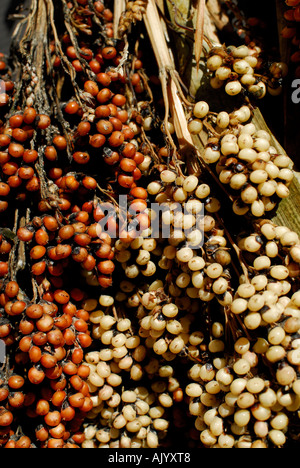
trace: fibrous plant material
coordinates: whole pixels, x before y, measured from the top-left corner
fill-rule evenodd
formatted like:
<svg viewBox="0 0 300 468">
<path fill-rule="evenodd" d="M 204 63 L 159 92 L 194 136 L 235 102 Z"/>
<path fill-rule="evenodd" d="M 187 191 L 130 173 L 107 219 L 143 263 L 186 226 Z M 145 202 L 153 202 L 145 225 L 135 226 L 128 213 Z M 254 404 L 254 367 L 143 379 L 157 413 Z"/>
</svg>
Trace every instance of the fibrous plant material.
<svg viewBox="0 0 300 468">
<path fill-rule="evenodd" d="M 188 448 L 219 447 L 284 447 L 297 440 L 299 403 L 299 306 L 300 241 L 297 233 L 270 220 L 281 198 L 289 197 L 289 186 L 294 176 L 291 159 L 271 146 L 271 135 L 252 123 L 253 111 L 249 98 L 229 112 L 214 110 L 209 98 L 200 101 L 192 97 L 177 70 L 162 1 L 159 10 L 155 1 L 113 2 L 83 0 L 72 2 L 33 1 L 29 17 L 16 30 L 12 57 L 0 61 L 5 92 L 1 96 L 1 184 L 0 339 L 6 343 L 7 355 L 0 374 L 0 445 L 6 448 L 148 448 L 169 447 L 178 440 Z M 205 1 L 197 1 L 195 64 L 200 67 L 202 47 L 210 45 L 204 30 Z M 235 51 L 222 50 L 211 57 L 236 67 Z"/>
</svg>

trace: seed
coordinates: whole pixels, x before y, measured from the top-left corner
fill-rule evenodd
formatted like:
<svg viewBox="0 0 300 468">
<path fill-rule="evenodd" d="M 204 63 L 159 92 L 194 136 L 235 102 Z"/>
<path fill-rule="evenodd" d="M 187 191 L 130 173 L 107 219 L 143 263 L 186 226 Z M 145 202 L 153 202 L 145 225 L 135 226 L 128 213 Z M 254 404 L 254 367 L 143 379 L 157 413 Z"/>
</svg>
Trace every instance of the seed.
<svg viewBox="0 0 300 468">
<path fill-rule="evenodd" d="M 189 121 L 188 125 L 188 129 L 191 134 L 195 135 L 199 134 L 202 130 L 203 128 L 203 124 L 201 120 L 199 119 L 193 119 Z"/>
<path fill-rule="evenodd" d="M 234 372 L 238 374 L 239 375 L 244 375 L 248 373 L 250 369 L 250 365 L 248 361 L 247 360 L 242 358 L 242 359 L 237 360 L 234 364 L 233 367 Z"/>
<path fill-rule="evenodd" d="M 284 433 L 282 431 L 274 429 L 273 428 L 270 432 L 269 430 L 268 436 L 272 443 L 276 446 L 280 446 L 284 445 L 286 441 L 286 437 Z"/>
<path fill-rule="evenodd" d="M 246 409 L 242 409 L 237 411 L 234 413 L 234 420 L 236 424 L 240 427 L 245 427 L 249 423 L 251 415 L 250 411 Z"/>
<path fill-rule="evenodd" d="M 210 71 L 214 71 L 218 69 L 222 64 L 223 60 L 221 56 L 216 54 L 214 55 L 212 55 L 207 61 L 207 67 Z"/>
<path fill-rule="evenodd" d="M 242 88 L 242 86 L 240 82 L 238 81 L 229 81 L 225 86 L 225 90 L 228 95 L 233 96 L 237 95 L 241 92 Z"/>
<path fill-rule="evenodd" d="M 200 119 L 206 117 L 209 111 L 209 106 L 207 102 L 203 101 L 200 101 L 195 104 L 193 111 L 195 117 Z M 219 59 L 217 59 L 215 60 L 219 61 Z"/>
</svg>

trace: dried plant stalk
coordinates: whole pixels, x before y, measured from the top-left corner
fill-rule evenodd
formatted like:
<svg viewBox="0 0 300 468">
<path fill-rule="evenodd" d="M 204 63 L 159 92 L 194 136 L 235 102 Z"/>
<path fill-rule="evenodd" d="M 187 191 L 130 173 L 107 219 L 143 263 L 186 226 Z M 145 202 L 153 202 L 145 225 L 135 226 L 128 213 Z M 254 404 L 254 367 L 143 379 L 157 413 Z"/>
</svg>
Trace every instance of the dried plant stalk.
<svg viewBox="0 0 300 468">
<path fill-rule="evenodd" d="M 181 92 L 181 88 L 175 68 L 175 65 L 167 44 L 161 19 L 158 12 L 157 7 L 154 0 L 149 0 L 146 12 L 144 16 L 144 20 L 151 43 L 158 65 L 164 99 L 165 109 L 165 130 L 169 140 L 173 147 L 175 153 L 177 152 L 177 148 L 168 130 L 168 120 L 171 112 L 176 134 L 181 149 L 186 148 L 191 148 L 195 150 L 192 139 L 187 127 L 186 111 L 183 106 L 182 100 L 180 96 Z"/>
<path fill-rule="evenodd" d="M 195 55 L 197 72 L 199 70 L 199 66 L 201 58 L 203 44 L 204 36 L 204 29 L 205 7 L 205 0 L 198 0 L 197 9 L 196 31 L 195 32 Z"/>
<path fill-rule="evenodd" d="M 125 11 L 126 7 L 126 3 L 125 0 L 114 0 L 114 38 L 116 39 L 120 38 L 119 29 L 119 25 L 120 19 Z"/>
</svg>

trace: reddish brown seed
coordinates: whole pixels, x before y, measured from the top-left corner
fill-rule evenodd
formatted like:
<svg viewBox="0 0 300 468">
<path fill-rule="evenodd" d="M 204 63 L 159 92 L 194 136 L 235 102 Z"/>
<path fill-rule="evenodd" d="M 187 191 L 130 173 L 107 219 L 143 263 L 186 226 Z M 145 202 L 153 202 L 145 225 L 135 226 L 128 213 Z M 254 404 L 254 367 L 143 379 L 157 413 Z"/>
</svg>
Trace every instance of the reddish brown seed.
<svg viewBox="0 0 300 468">
<path fill-rule="evenodd" d="M 84 88 L 85 92 L 86 92 L 90 94 L 95 97 L 96 97 L 99 92 L 99 89 L 98 84 L 91 80 L 87 80 L 84 84 Z"/>
<path fill-rule="evenodd" d="M 23 392 L 14 392 L 9 395 L 8 400 L 9 405 L 13 408 L 19 408 L 23 407 L 25 398 Z"/>
<path fill-rule="evenodd" d="M 67 396 L 67 393 L 63 390 L 58 390 L 53 394 L 52 399 L 52 404 L 57 407 L 60 407 L 63 403 Z"/>
<path fill-rule="evenodd" d="M 7 184 L 3 182 L 0 182 L 0 196 L 6 197 L 9 194 L 10 190 L 10 186 Z"/>
<path fill-rule="evenodd" d="M 53 137 L 53 145 L 60 151 L 62 151 L 66 149 L 67 147 L 67 141 L 65 137 L 60 135 Z"/>
<path fill-rule="evenodd" d="M 54 346 L 64 346 L 65 342 L 64 337 L 61 331 L 57 329 L 54 329 L 47 333 L 47 338 L 48 342 Z"/>
<path fill-rule="evenodd" d="M 48 244 L 49 240 L 49 236 L 47 232 L 42 228 L 40 229 L 38 229 L 35 234 L 35 240 L 39 245 L 44 246 Z"/>
<path fill-rule="evenodd" d="M 21 227 L 23 228 L 19 228 L 17 232 L 18 239 L 24 242 L 28 242 L 33 239 L 34 233 L 34 229 L 25 227 Z"/>
<path fill-rule="evenodd" d="M 123 187 L 128 189 L 132 187 L 134 180 L 133 176 L 126 175 L 124 174 L 120 174 L 118 177 L 118 183 Z"/>
<path fill-rule="evenodd" d="M 59 289 L 54 292 L 54 299 L 57 303 L 62 304 L 66 304 L 70 299 L 70 295 L 64 290 Z"/>
<path fill-rule="evenodd" d="M 87 121 L 82 121 L 84 122 L 80 122 L 77 128 L 77 131 L 80 136 L 85 136 L 89 134 L 91 129 L 91 124 Z"/>
<path fill-rule="evenodd" d="M 3 148 L 9 146 L 9 145 L 11 142 L 11 136 L 7 134 L 0 134 L 0 147 Z"/>
<path fill-rule="evenodd" d="M 19 440 L 15 442 L 17 443 L 16 444 L 15 448 L 20 449 L 27 449 L 31 447 L 31 439 L 29 437 L 25 436 L 21 436 Z"/>
<path fill-rule="evenodd" d="M 25 318 L 23 318 L 20 323 L 19 326 L 19 330 L 23 335 L 27 335 L 31 334 L 34 330 L 35 328 L 35 324 L 32 320 L 28 320 Z"/>
<path fill-rule="evenodd" d="M 0 427 L 6 427 L 11 425 L 13 421 L 13 414 L 9 411 L 3 407 L 0 407 Z"/>
<path fill-rule="evenodd" d="M 25 124 L 31 125 L 35 120 L 37 116 L 37 113 L 34 108 L 30 107 L 28 108 L 26 108 L 23 115 L 23 120 Z"/>
<path fill-rule="evenodd" d="M 10 176 L 16 174 L 19 168 L 18 164 L 12 161 L 10 161 L 6 163 L 2 166 L 2 171 L 4 175 Z"/>
<path fill-rule="evenodd" d="M 46 159 L 50 161 L 56 161 L 58 156 L 56 148 L 53 146 L 47 146 L 45 149 L 44 154 Z"/>
<path fill-rule="evenodd" d="M 22 126 L 23 122 L 23 115 L 21 114 L 16 114 L 9 118 L 9 124 L 11 128 L 20 128 Z"/>
<path fill-rule="evenodd" d="M 57 219 L 52 216 L 48 215 L 46 215 L 43 219 L 43 223 L 46 229 L 51 232 L 55 232 L 58 228 L 58 223 Z"/>
<path fill-rule="evenodd" d="M 94 178 L 89 176 L 85 176 L 82 180 L 82 185 L 89 190 L 95 190 L 97 187 L 97 182 Z"/>
<path fill-rule="evenodd" d="M 19 347 L 22 352 L 27 353 L 30 349 L 32 345 L 32 340 L 30 336 L 26 336 L 22 338 L 21 339 L 19 343 Z"/>
<path fill-rule="evenodd" d="M 44 420 L 47 425 L 51 427 L 59 426 L 57 425 L 60 424 L 61 420 L 61 415 L 59 411 L 55 410 L 50 412 L 49 412 L 45 415 Z"/>
<path fill-rule="evenodd" d="M 42 356 L 42 352 L 40 347 L 38 346 L 32 346 L 29 351 L 29 358 L 32 363 L 38 363 L 40 360 Z"/>
<path fill-rule="evenodd" d="M 71 406 L 75 408 L 79 408 L 83 405 L 85 398 L 83 394 L 79 392 L 72 395 L 68 398 L 68 400 Z"/>
<path fill-rule="evenodd" d="M 111 115 L 111 111 L 109 106 L 107 105 L 99 105 L 95 110 L 95 116 L 97 119 L 106 118 L 110 116 Z M 11 142 L 9 141 L 8 141 L 7 145 Z"/>
<path fill-rule="evenodd" d="M 125 105 L 126 103 L 126 97 L 124 95 L 120 94 L 115 94 L 113 97 L 111 102 L 118 107 L 121 107 Z"/>
<path fill-rule="evenodd" d="M 71 406 L 70 405 L 66 405 L 64 404 L 62 409 L 61 410 L 61 417 L 63 421 L 72 421 L 74 418 L 76 413 L 75 409 Z"/>
<path fill-rule="evenodd" d="M 41 276 L 45 272 L 47 265 L 45 261 L 40 261 L 42 262 L 38 262 L 32 265 L 31 270 L 32 274 L 35 276 Z"/>
<path fill-rule="evenodd" d="M 124 143 L 125 139 L 123 133 L 119 131 L 114 131 L 111 135 L 109 139 L 109 144 L 113 147 L 119 147 Z"/>
<path fill-rule="evenodd" d="M 104 59 L 111 60 L 117 56 L 117 51 L 115 47 L 111 46 L 107 46 L 102 49 L 102 55 Z"/>
<path fill-rule="evenodd" d="M 107 103 L 111 98 L 113 94 L 111 90 L 108 88 L 103 88 L 97 95 L 97 101 L 101 104 Z"/>
<path fill-rule="evenodd" d="M 35 162 L 38 158 L 38 152 L 35 150 L 25 150 L 23 156 L 23 161 L 28 164 Z"/>
<path fill-rule="evenodd" d="M 57 363 L 57 359 L 52 355 L 46 353 L 42 355 L 41 358 L 40 362 L 43 367 L 47 369 L 50 369 L 56 366 Z"/>
<path fill-rule="evenodd" d="M 45 442 L 49 437 L 49 432 L 46 428 L 41 425 L 40 425 L 36 428 L 35 432 L 35 436 L 37 440 L 41 442 Z"/>
<path fill-rule="evenodd" d="M 78 151 L 73 154 L 73 160 L 78 164 L 82 164 L 80 165 L 86 164 L 89 162 L 90 158 L 89 154 L 85 152 Z"/>
<path fill-rule="evenodd" d="M 49 315 L 48 314 L 44 314 L 36 323 L 36 326 L 39 331 L 46 333 L 50 331 L 53 327 L 54 323 L 54 319 Z"/>
<path fill-rule="evenodd" d="M 50 410 L 50 405 L 48 401 L 44 399 L 41 399 L 37 402 L 36 407 L 36 413 L 40 416 L 44 416 L 48 414 Z"/>
<path fill-rule="evenodd" d="M 44 256 L 46 252 L 46 248 L 45 247 L 41 245 L 36 245 L 38 246 L 34 246 L 30 251 L 30 255 L 31 259 L 36 260 L 40 259 Z"/>
<path fill-rule="evenodd" d="M 21 389 L 24 385 L 25 381 L 23 377 L 19 375 L 12 375 L 8 380 L 8 384 L 11 389 L 17 390 Z"/>
<path fill-rule="evenodd" d="M 105 143 L 106 142 L 106 138 L 103 134 L 99 133 L 97 134 L 93 134 L 95 135 L 90 136 L 89 144 L 94 148 L 98 148 L 102 147 Z"/>
<path fill-rule="evenodd" d="M 21 315 L 24 311 L 26 307 L 26 303 L 23 301 L 16 301 L 12 304 L 11 309 L 11 315 Z"/>
<path fill-rule="evenodd" d="M 46 129 L 50 126 L 51 122 L 51 120 L 49 116 L 44 114 L 39 114 L 36 119 L 37 123 L 37 127 L 42 130 Z"/>
<path fill-rule="evenodd" d="M 10 143 L 9 148 L 8 146 L 8 151 L 11 156 L 15 158 L 21 158 L 23 155 L 25 150 L 24 149 L 23 145 L 22 145 L 18 143 Z"/>
<path fill-rule="evenodd" d="M 123 158 L 120 163 L 120 167 L 124 172 L 128 173 L 132 173 L 136 168 L 136 164 L 134 160 L 132 159 L 127 158 Z"/>
<path fill-rule="evenodd" d="M 72 115 L 76 114 L 79 110 L 79 104 L 75 101 L 71 101 L 66 105 L 65 110 L 65 112 L 70 115 Z"/>
</svg>

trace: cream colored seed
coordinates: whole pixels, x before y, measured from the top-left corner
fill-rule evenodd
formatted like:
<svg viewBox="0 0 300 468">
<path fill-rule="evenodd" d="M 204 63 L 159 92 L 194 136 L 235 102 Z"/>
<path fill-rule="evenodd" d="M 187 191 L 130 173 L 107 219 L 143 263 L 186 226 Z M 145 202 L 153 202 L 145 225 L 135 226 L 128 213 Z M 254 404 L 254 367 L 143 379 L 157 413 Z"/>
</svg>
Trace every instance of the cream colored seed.
<svg viewBox="0 0 300 468">
<path fill-rule="evenodd" d="M 293 367 L 286 364 L 287 365 L 283 365 L 283 367 L 279 368 L 278 369 L 276 373 L 276 378 L 278 383 L 283 386 L 289 385 L 293 383 L 296 380 L 297 376 L 296 372 Z"/>
<path fill-rule="evenodd" d="M 255 401 L 255 398 L 253 394 L 248 392 L 243 392 L 242 395 L 241 393 L 237 399 L 237 404 L 239 408 L 244 409 L 248 408 L 254 405 Z"/>
<path fill-rule="evenodd" d="M 196 197 L 202 199 L 203 199 L 209 196 L 210 194 L 210 188 L 208 184 L 200 184 L 197 188 L 195 192 Z"/>
<path fill-rule="evenodd" d="M 250 134 L 245 133 L 241 133 L 239 137 L 238 138 L 238 144 L 240 148 L 241 149 L 248 148 L 252 148 L 253 146 L 253 139 Z"/>
<path fill-rule="evenodd" d="M 258 157 L 258 153 L 254 150 L 256 149 L 248 148 L 244 148 L 240 150 L 238 154 L 239 159 L 240 159 L 247 162 L 248 163 L 254 163 Z"/>
<path fill-rule="evenodd" d="M 219 127 L 223 129 L 227 128 L 230 122 L 230 118 L 228 113 L 224 111 L 223 111 L 218 114 L 216 122 L 218 126 Z"/>
<path fill-rule="evenodd" d="M 215 338 L 219 338 L 223 336 L 224 334 L 224 327 L 222 323 L 220 322 L 214 322 L 212 326 L 212 334 Z"/>
<path fill-rule="evenodd" d="M 219 437 L 218 440 L 218 444 L 220 447 L 221 448 L 231 448 L 234 446 L 235 442 L 235 438 L 231 435 L 222 433 Z"/>
<path fill-rule="evenodd" d="M 259 294 L 255 294 L 249 299 L 248 304 L 248 309 L 252 312 L 256 312 L 260 310 L 264 307 L 265 303 L 264 297 L 263 296 Z"/>
<path fill-rule="evenodd" d="M 282 280 L 286 279 L 289 275 L 289 271 L 288 268 L 282 265 L 275 265 L 277 266 L 273 266 L 270 270 L 270 274 L 273 278 L 278 280 Z"/>
<path fill-rule="evenodd" d="M 190 383 L 185 389 L 186 394 L 190 397 L 192 398 L 196 398 L 201 396 L 203 392 L 201 385 L 196 383 Z"/>
<path fill-rule="evenodd" d="M 211 263 L 207 268 L 206 272 L 209 277 L 213 279 L 219 278 L 223 272 L 223 267 L 218 263 Z"/>
<path fill-rule="evenodd" d="M 234 96 L 240 93 L 242 89 L 242 86 L 240 82 L 238 81 L 231 81 L 226 84 L 225 89 L 226 93 L 231 96 Z"/>
<path fill-rule="evenodd" d="M 244 174 L 236 174 L 232 176 L 230 182 L 230 187 L 235 190 L 239 190 L 244 186 L 247 181 L 247 176 Z"/>
<path fill-rule="evenodd" d="M 188 122 L 188 128 L 189 132 L 193 135 L 196 135 L 200 133 L 201 132 L 203 128 L 203 124 L 201 120 L 199 119 L 193 119 Z"/>
<path fill-rule="evenodd" d="M 222 368 L 217 371 L 216 375 L 216 379 L 221 385 L 225 385 L 226 386 L 231 384 L 234 378 L 234 377 L 232 374 L 232 373 L 229 368 L 225 367 Z"/>
<path fill-rule="evenodd" d="M 204 161 L 208 164 L 213 164 L 217 162 L 220 158 L 221 154 L 219 150 L 211 148 L 212 147 L 208 147 L 204 150 L 203 155 L 203 157 Z M 200 198 L 204 198 L 204 197 L 197 195 L 197 190 L 196 192 L 196 196 L 197 196 Z"/>
<path fill-rule="evenodd" d="M 197 188 L 198 184 L 198 177 L 197 177 L 194 175 L 189 175 L 191 176 L 186 177 L 183 183 L 183 188 L 186 192 L 190 193 L 194 191 Z"/>
<path fill-rule="evenodd" d="M 161 172 L 160 177 L 162 182 L 167 183 L 173 183 L 176 179 L 176 173 L 172 171 L 168 170 L 165 170 Z"/>
<path fill-rule="evenodd" d="M 246 122 L 250 119 L 251 115 L 251 111 L 249 107 L 247 106 L 242 106 L 242 107 L 233 113 L 233 117 L 238 119 L 240 123 L 244 123 Z M 256 129 L 255 125 L 251 123 L 246 125 L 241 129 L 241 133 L 247 133 L 251 135 L 255 134 Z M 244 84 L 241 78 L 240 82 Z M 249 76 L 247 73 L 244 77 L 247 75 L 248 76 Z"/>
<path fill-rule="evenodd" d="M 265 385 L 265 381 L 261 378 L 257 377 L 252 377 L 254 378 L 249 379 L 246 384 L 246 387 L 249 392 L 255 394 L 259 393 L 264 389 Z"/>
<path fill-rule="evenodd" d="M 234 372 L 239 375 L 246 375 L 250 370 L 250 365 L 248 361 L 246 359 L 242 358 L 241 358 L 234 363 L 233 368 Z"/>
<path fill-rule="evenodd" d="M 196 103 L 193 110 L 194 116 L 198 118 L 205 118 L 209 111 L 209 106 L 207 102 L 203 101 L 200 101 Z M 220 58 L 216 58 L 209 63 L 211 63 L 215 61 L 220 62 Z M 214 57 L 218 57 L 220 56 L 216 56 Z"/>
<path fill-rule="evenodd" d="M 168 348 L 168 345 L 165 339 L 163 338 L 162 338 L 158 340 L 153 344 L 153 349 L 156 354 L 161 355 L 162 355 L 167 352 Z"/>
<path fill-rule="evenodd" d="M 258 192 L 256 188 L 250 185 L 249 185 L 244 189 L 242 190 L 241 194 L 241 198 L 243 202 L 247 204 L 251 204 L 251 205 L 257 200 L 258 196 Z"/>
<path fill-rule="evenodd" d="M 196 257 L 191 258 L 188 262 L 188 266 L 191 271 L 197 271 L 203 269 L 205 266 L 205 260 L 201 257 L 196 256 Z"/>
<path fill-rule="evenodd" d="M 224 156 L 227 156 L 233 154 L 235 155 L 239 153 L 239 147 L 237 143 L 233 141 L 224 141 L 224 138 L 221 143 L 221 151 Z"/>
<path fill-rule="evenodd" d="M 244 378 L 235 378 L 230 385 L 230 391 L 235 395 L 240 395 L 244 390 L 246 388 L 247 382 Z"/>
<path fill-rule="evenodd" d="M 233 68 L 236 73 L 243 75 L 247 73 L 253 73 L 253 70 L 249 63 L 246 60 L 242 59 L 240 60 L 236 60 L 233 65 Z"/>
<path fill-rule="evenodd" d="M 240 409 L 234 413 L 234 420 L 236 424 L 240 427 L 245 427 L 249 423 L 251 416 L 251 414 L 249 410 L 245 409 Z"/>
<path fill-rule="evenodd" d="M 230 68 L 225 66 L 221 66 L 216 70 L 215 75 L 220 81 L 224 81 L 228 79 L 230 76 L 232 72 Z"/>
<path fill-rule="evenodd" d="M 240 354 L 244 354 L 246 352 L 250 349 L 250 343 L 248 339 L 244 337 L 241 337 L 235 342 L 234 347 L 235 351 Z"/>
<path fill-rule="evenodd" d="M 252 414 L 257 420 L 262 421 L 266 421 L 270 418 L 272 413 L 270 408 L 267 408 L 260 404 L 260 403 L 256 403 L 251 409 L 251 412 Z"/>
<path fill-rule="evenodd" d="M 241 298 L 237 298 L 239 299 L 235 299 L 231 305 L 231 311 L 235 314 L 240 314 L 246 311 L 248 307 L 248 303 L 245 299 Z"/>
<path fill-rule="evenodd" d="M 169 349 L 173 354 L 177 354 L 181 352 L 185 345 L 183 338 L 181 336 L 177 336 L 179 337 L 174 338 L 169 345 Z"/>
<path fill-rule="evenodd" d="M 270 423 L 273 429 L 279 430 L 283 430 L 286 429 L 289 423 L 289 419 L 287 415 L 285 413 L 281 412 L 280 412 L 276 414 L 276 415 L 271 421 Z"/>
</svg>

